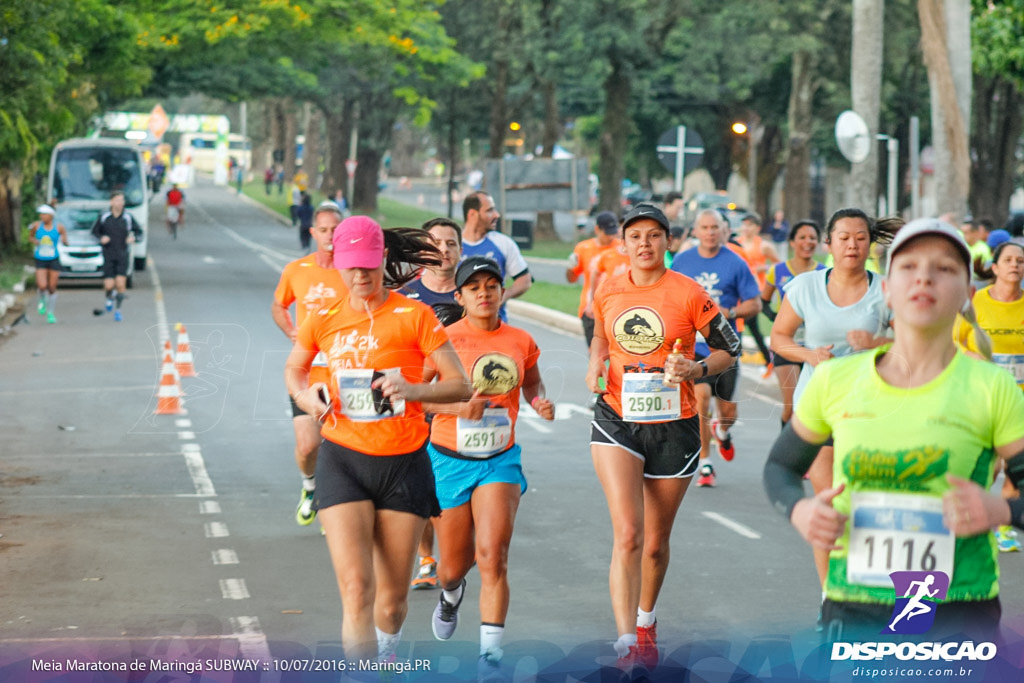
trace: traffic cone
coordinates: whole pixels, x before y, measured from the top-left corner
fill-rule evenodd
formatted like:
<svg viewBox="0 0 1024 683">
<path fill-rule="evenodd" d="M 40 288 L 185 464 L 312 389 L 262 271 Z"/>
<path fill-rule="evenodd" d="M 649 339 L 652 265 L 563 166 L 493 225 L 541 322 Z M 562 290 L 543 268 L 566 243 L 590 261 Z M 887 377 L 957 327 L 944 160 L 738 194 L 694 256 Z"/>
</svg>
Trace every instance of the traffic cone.
<svg viewBox="0 0 1024 683">
<path fill-rule="evenodd" d="M 160 383 L 157 395 L 158 399 L 157 406 L 154 414 L 161 415 L 175 415 L 184 413 L 181 406 L 181 388 L 169 341 L 166 341 Z"/>
<path fill-rule="evenodd" d="M 194 366 L 192 353 L 190 349 L 189 340 L 186 328 L 183 324 L 179 323 L 176 326 L 178 331 L 177 350 L 175 358 L 175 364 L 180 377 L 193 377 L 197 376 Z"/>
</svg>

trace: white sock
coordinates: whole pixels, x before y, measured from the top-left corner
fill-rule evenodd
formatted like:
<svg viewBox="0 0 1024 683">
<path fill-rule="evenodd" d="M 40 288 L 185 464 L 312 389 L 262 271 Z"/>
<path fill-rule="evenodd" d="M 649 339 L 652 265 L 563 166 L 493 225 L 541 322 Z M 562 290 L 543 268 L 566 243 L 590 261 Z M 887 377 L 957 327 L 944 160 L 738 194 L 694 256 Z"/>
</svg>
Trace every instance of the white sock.
<svg viewBox="0 0 1024 683">
<path fill-rule="evenodd" d="M 47 300 L 46 305 L 48 313 L 52 314 L 55 307 L 55 303 L 57 298 L 57 293 L 55 292 L 47 295 Z"/>
<path fill-rule="evenodd" d="M 464 591 L 464 585 L 461 583 L 455 591 L 443 590 L 442 594 L 446 602 L 451 605 L 458 605 L 461 599 Z"/>
<path fill-rule="evenodd" d="M 722 423 L 717 423 L 715 431 L 717 438 L 722 440 L 726 439 L 728 434 L 728 430 L 723 428 Z"/>
<path fill-rule="evenodd" d="M 656 621 L 655 611 L 656 607 L 649 612 L 646 612 L 638 608 L 637 617 L 637 627 L 641 627 L 648 628 L 654 625 Z"/>
<path fill-rule="evenodd" d="M 482 623 L 480 627 L 480 652 L 481 656 L 487 655 L 491 661 L 500 660 L 503 653 L 500 647 L 504 631 L 504 625 Z"/>
<path fill-rule="evenodd" d="M 308 491 L 315 491 L 315 476 L 310 476 L 308 477 L 304 476 L 302 483 L 303 490 Z"/>
<path fill-rule="evenodd" d="M 378 658 L 383 659 L 387 658 L 394 654 L 396 651 L 401 639 L 401 629 L 395 634 L 388 634 L 375 627 L 378 645 Z"/>
<path fill-rule="evenodd" d="M 622 658 L 627 655 L 630 647 L 635 646 L 637 641 L 636 633 L 621 634 L 613 645 L 617 655 Z"/>
</svg>

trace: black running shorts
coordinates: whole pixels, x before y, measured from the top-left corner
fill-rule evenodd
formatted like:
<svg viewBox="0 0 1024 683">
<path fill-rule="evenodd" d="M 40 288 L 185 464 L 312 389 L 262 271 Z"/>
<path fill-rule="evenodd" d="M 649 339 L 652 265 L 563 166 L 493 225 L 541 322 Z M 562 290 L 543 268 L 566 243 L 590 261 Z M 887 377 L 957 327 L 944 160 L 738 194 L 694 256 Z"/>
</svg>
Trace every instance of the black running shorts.
<svg viewBox="0 0 1024 683">
<path fill-rule="evenodd" d="M 602 395 L 595 406 L 592 424 L 591 443 L 617 446 L 644 461 L 644 476 L 650 478 L 685 478 L 693 476 L 697 470 L 700 445 L 699 420 L 698 416 L 665 422 L 648 423 L 626 422 L 607 404 Z"/>
<path fill-rule="evenodd" d="M 123 253 L 115 253 L 111 254 L 106 251 L 103 252 L 103 278 L 113 278 L 116 276 L 127 276 L 128 260 L 131 256 L 126 249 Z"/>
<path fill-rule="evenodd" d="M 426 450 L 426 442 L 415 452 L 400 455 L 386 456 L 369 455 L 349 449 L 325 439 L 319 447 L 315 475 L 317 484 L 313 504 L 316 510 L 320 510 L 343 503 L 370 500 L 378 510 L 385 509 L 411 513 L 424 518 L 436 516 L 441 512 L 435 492 L 435 484 L 431 462 Z"/>
<path fill-rule="evenodd" d="M 720 373 L 702 378 L 694 381 L 695 385 L 705 384 L 711 387 L 713 396 L 724 401 L 732 402 L 739 381 L 740 369 L 739 359 L 736 359 L 733 365 Z M 695 360 L 702 360 L 702 356 L 697 355 Z"/>
</svg>

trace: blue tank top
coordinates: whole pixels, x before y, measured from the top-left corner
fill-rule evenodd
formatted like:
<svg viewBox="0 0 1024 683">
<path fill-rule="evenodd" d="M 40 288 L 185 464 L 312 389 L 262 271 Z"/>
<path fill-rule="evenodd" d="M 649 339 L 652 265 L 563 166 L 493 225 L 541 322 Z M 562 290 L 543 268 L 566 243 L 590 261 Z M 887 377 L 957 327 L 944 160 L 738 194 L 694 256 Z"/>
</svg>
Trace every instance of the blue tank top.
<svg viewBox="0 0 1024 683">
<path fill-rule="evenodd" d="M 35 235 L 37 243 L 34 254 L 35 259 L 45 261 L 54 260 L 58 258 L 57 245 L 60 239 L 60 234 L 55 223 L 51 224 L 51 228 L 47 229 L 43 223 L 40 223 L 36 230 Z"/>
<path fill-rule="evenodd" d="M 788 264 L 788 261 L 782 261 L 773 265 L 774 273 L 773 272 L 774 279 L 773 283 L 780 297 L 785 299 L 785 285 L 795 277 Z M 821 270 L 827 268 L 822 263 L 816 263 L 814 270 Z"/>
</svg>

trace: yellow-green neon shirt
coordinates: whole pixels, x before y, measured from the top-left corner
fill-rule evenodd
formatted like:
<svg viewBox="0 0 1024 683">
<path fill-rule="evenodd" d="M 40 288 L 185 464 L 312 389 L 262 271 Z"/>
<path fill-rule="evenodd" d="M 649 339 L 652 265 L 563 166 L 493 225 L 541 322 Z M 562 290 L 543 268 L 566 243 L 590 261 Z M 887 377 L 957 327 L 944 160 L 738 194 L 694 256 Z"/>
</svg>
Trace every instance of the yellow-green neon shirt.
<svg viewBox="0 0 1024 683">
<path fill-rule="evenodd" d="M 815 433 L 833 436 L 835 448 L 833 476 L 835 487 L 845 483 L 846 489 L 832 501 L 837 512 L 851 514 L 851 492 L 879 491 L 939 497 L 950 487 L 945 477 L 947 472 L 972 480 L 987 489 L 992 484 L 995 459 L 994 449 L 1024 437 L 1024 396 L 1007 373 L 995 365 L 958 353 L 938 377 L 920 387 L 901 390 L 885 383 L 877 374 L 875 360 L 891 347 L 887 346 L 819 364 L 795 410 L 801 422 Z M 955 539 L 953 569 L 947 601 L 973 601 L 989 599 L 998 595 L 997 549 L 991 533 Z M 842 549 L 831 552 L 825 589 L 831 600 L 873 603 L 894 603 L 893 587 L 851 585 L 847 580 L 849 525 L 837 543 Z"/>
</svg>

